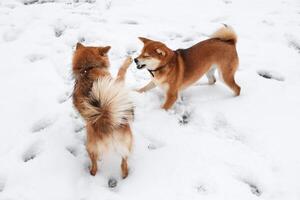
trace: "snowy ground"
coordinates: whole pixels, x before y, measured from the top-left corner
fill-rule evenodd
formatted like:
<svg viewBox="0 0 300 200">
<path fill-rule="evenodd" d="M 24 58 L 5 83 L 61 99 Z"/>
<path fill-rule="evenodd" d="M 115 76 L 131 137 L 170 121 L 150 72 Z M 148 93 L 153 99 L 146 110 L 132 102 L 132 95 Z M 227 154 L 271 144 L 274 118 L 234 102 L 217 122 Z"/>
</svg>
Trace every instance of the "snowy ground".
<svg viewBox="0 0 300 200">
<path fill-rule="evenodd" d="M 0 200 L 92 200 L 96 199 L 151 200 L 235 199 L 300 200 L 300 127 L 300 2 L 296 0 L 271 0 L 267 1 L 253 0 L 209 0 L 205 1 L 191 0 L 180 1 L 176 0 L 106 0 L 94 2 L 63 0 L 48 3 L 44 0 L 0 0 L 0 89 L 1 93 L 0 110 L 1 129 L 0 134 Z M 136 56 L 142 46 L 136 36 L 143 36 L 163 41 L 173 49 L 187 47 L 205 38 L 220 26 L 223 22 L 234 27 L 239 37 L 237 46 L 241 64 L 235 77 L 242 88 L 241 96 L 234 98 L 231 91 L 219 81 L 213 86 L 205 85 L 206 79 L 183 92 L 183 102 L 177 104 L 172 111 L 166 112 L 158 108 L 163 100 L 163 94 L 158 88 L 146 94 L 132 93 L 136 108 L 136 119 L 133 125 L 135 140 L 134 151 L 130 160 L 130 176 L 125 180 L 120 180 L 118 163 L 101 165 L 99 173 L 93 178 L 88 172 L 89 161 L 85 148 L 85 135 L 84 124 L 73 109 L 70 97 L 73 85 L 71 74 L 71 59 L 76 41 L 89 45 L 111 45 L 110 57 L 114 74 L 126 55 Z M 127 77 L 128 88 L 142 87 L 151 77 L 146 71 L 139 71 L 132 65 Z M 107 179 L 112 176 L 118 178 L 118 187 L 111 191 L 107 186 Z M 190 115 L 183 126 L 179 123 L 183 110 Z"/>
</svg>

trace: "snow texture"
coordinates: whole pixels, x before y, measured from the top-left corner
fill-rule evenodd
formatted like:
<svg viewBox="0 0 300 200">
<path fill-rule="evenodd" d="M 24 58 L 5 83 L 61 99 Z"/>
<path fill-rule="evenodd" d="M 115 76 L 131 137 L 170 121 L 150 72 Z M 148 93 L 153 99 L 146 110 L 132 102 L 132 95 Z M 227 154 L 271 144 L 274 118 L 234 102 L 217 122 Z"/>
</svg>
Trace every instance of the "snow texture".
<svg viewBox="0 0 300 200">
<path fill-rule="evenodd" d="M 1 129 L 0 134 L 0 200 L 92 200 L 96 199 L 115 200 L 165 200 L 169 199 L 188 200 L 198 199 L 209 200 L 231 199 L 256 200 L 300 200 L 300 130 L 299 126 L 300 110 L 300 2 L 296 0 L 211 0 L 207 1 L 189 0 L 184 1 L 176 0 L 48 0 L 0 0 L 0 7 L 0 89 L 1 93 L 0 110 Z M 136 109 L 135 121 L 132 126 L 135 141 L 132 155 L 129 160 L 130 174 L 124 181 L 120 177 L 120 159 L 114 155 L 101 158 L 98 174 L 94 177 L 89 174 L 89 160 L 85 147 L 85 132 L 84 123 L 72 106 L 71 94 L 74 82 L 71 73 L 71 60 L 76 42 L 80 41 L 87 45 L 111 45 L 110 57 L 112 74 L 116 74 L 118 68 L 127 55 L 137 56 L 143 46 L 137 36 L 149 37 L 163 42 L 173 49 L 186 48 L 206 38 L 224 23 L 231 25 L 237 32 L 239 39 L 237 45 L 240 61 L 236 79 L 242 89 L 241 96 L 237 97 L 219 80 L 214 86 L 207 85 L 206 77 L 181 93 L 181 97 L 172 110 L 166 112 L 160 109 L 164 96 L 163 92 L 158 88 L 143 94 L 131 93 Z M 138 70 L 131 64 L 126 81 L 128 88 L 135 89 L 147 83 L 151 77 L 146 70 Z"/>
</svg>

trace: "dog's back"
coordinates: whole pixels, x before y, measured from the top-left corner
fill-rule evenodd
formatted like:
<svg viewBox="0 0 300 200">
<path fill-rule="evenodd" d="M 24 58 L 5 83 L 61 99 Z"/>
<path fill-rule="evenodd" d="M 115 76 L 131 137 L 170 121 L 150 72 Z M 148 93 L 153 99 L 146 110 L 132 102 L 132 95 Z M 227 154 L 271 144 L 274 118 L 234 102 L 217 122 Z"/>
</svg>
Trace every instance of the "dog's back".
<svg viewBox="0 0 300 200">
<path fill-rule="evenodd" d="M 184 80 L 183 87 L 185 87 L 196 81 L 211 69 L 212 67 L 220 69 L 220 71 L 224 71 L 225 74 L 230 71 L 236 72 L 238 65 L 238 57 L 235 45 L 237 41 L 237 37 L 234 31 L 229 27 L 223 27 L 212 34 L 211 38 L 200 42 L 187 49 L 179 50 L 183 59 L 185 66 Z"/>
</svg>

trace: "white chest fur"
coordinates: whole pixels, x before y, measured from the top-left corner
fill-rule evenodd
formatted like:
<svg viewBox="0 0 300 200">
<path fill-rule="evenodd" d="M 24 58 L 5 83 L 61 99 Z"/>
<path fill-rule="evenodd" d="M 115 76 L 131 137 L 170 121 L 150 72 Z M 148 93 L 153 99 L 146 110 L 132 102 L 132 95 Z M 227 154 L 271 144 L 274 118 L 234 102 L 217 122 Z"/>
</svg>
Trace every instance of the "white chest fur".
<svg viewBox="0 0 300 200">
<path fill-rule="evenodd" d="M 163 90 L 166 91 L 169 89 L 169 84 L 165 82 L 163 84 L 163 80 L 160 80 L 153 78 L 153 82 L 159 87 Z"/>
</svg>

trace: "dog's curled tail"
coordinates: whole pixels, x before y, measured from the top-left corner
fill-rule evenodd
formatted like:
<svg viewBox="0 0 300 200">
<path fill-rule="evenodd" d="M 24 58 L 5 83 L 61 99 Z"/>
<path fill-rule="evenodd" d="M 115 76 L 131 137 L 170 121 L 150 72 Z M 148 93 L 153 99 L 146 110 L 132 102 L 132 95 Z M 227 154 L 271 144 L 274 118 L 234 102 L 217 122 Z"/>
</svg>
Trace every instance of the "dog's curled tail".
<svg viewBox="0 0 300 200">
<path fill-rule="evenodd" d="M 129 100 L 128 90 L 125 89 L 122 82 L 117 81 L 107 76 L 94 81 L 90 94 L 89 98 L 85 99 L 83 102 L 85 108 L 82 115 L 86 121 L 91 123 L 95 129 L 99 130 L 102 133 L 110 133 L 114 130 L 122 126 L 127 124 L 133 120 L 134 110 L 133 103 Z"/>
<path fill-rule="evenodd" d="M 233 29 L 233 28 L 225 24 L 223 25 L 225 26 L 219 29 L 214 33 L 211 36 L 211 38 L 217 38 L 224 41 L 233 42 L 233 44 L 236 44 L 237 42 L 237 35 Z"/>
</svg>

